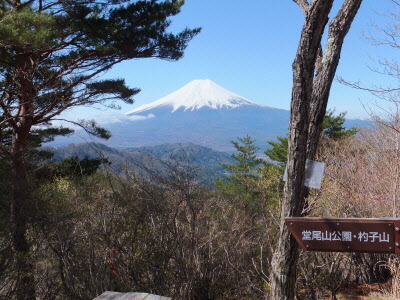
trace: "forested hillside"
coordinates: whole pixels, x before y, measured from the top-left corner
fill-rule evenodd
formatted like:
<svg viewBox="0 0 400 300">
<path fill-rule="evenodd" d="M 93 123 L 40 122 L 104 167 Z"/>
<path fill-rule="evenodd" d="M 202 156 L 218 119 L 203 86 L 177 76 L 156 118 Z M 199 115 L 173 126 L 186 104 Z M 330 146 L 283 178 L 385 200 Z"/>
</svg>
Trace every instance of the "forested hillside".
<svg viewBox="0 0 400 300">
<path fill-rule="evenodd" d="M 258 158 L 258 148 L 252 138 L 248 136 L 234 141 L 235 151 L 228 160 L 225 155 L 209 149 L 189 144 L 118 150 L 99 144 L 73 145 L 57 150 L 53 162 L 48 163 L 48 158 L 31 170 L 35 182 L 34 205 L 31 210 L 29 235 L 35 262 L 37 293 L 38 299 L 92 299 L 106 290 L 123 291 L 142 291 L 182 299 L 264 299 L 269 292 L 268 279 L 273 248 L 277 237 L 277 220 L 283 185 L 282 180 L 288 141 L 284 138 L 271 144 L 266 154 L 279 162 L 270 164 Z M 309 216 L 328 217 L 371 217 L 390 216 L 397 201 L 395 197 L 397 182 L 391 149 L 396 143 L 396 133 L 385 126 L 360 129 L 358 134 L 335 123 L 336 130 L 326 130 L 317 158 L 327 164 L 321 190 L 313 190 L 308 200 Z M 387 282 L 395 265 L 384 254 L 322 253 L 301 254 L 298 299 L 319 299 L 339 295 L 344 287 L 355 287 L 364 284 L 374 285 Z M 0 292 L 6 299 L 13 294 L 13 282 L 18 279 L 10 244 L 8 212 L 3 205 L 1 212 L 1 255 Z M 204 174 L 198 164 L 204 159 L 220 163 L 226 174 L 226 179 L 217 181 L 214 189 L 204 184 Z M 144 167 L 146 175 L 131 169 L 115 174 L 107 162 L 99 169 L 100 161 L 90 165 L 90 159 L 106 156 L 117 165 L 130 163 Z M 7 176 L 2 176 L 2 199 L 7 195 Z M 79 160 L 60 159 L 77 155 Z"/>
<path fill-rule="evenodd" d="M 72 144 L 59 148 L 51 148 L 49 147 L 43 148 L 55 154 L 51 160 L 58 162 L 68 158 L 76 156 L 80 159 L 87 158 L 92 159 L 99 158 L 108 160 L 107 167 L 113 172 L 117 174 L 123 174 L 129 171 L 138 173 L 145 177 L 147 172 L 146 169 L 150 169 L 156 172 L 167 172 L 165 165 L 172 161 L 181 159 L 198 168 L 198 173 L 203 179 L 202 181 L 208 184 L 212 184 L 218 177 L 223 177 L 227 174 L 227 170 L 220 165 L 230 163 L 234 161 L 229 154 L 204 147 L 188 143 L 166 144 L 150 147 L 144 147 L 117 149 L 109 147 L 100 143 L 86 143 L 78 145 Z"/>
</svg>

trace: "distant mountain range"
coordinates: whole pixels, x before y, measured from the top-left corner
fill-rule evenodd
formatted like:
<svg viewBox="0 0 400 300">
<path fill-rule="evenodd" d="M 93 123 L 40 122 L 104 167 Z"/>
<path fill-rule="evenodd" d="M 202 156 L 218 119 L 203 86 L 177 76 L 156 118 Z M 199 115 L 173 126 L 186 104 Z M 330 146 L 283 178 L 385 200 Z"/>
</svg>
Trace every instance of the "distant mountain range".
<svg viewBox="0 0 400 300">
<path fill-rule="evenodd" d="M 131 110 L 127 113 L 128 119 L 120 122 L 103 126 L 112 133 L 112 138 L 104 143 L 109 146 L 121 148 L 126 147 L 153 146 L 168 143 L 192 143 L 223 151 L 234 151 L 231 141 L 248 134 L 254 138 L 260 148 L 265 149 L 268 141 L 274 141 L 279 136 L 287 136 L 290 111 L 257 104 L 247 99 L 225 89 L 210 80 L 194 80 L 178 90 L 158 100 Z M 63 146 L 72 142 L 76 143 L 84 140 L 76 138 L 57 138 L 55 142 L 51 143 L 52 146 Z M 345 126 L 363 126 L 364 121 L 354 120 L 348 120 Z"/>
<path fill-rule="evenodd" d="M 96 158 L 106 158 L 111 163 L 110 167 L 113 172 L 118 174 L 122 174 L 127 171 L 133 171 L 139 174 L 146 176 L 146 168 L 150 168 L 159 172 L 168 172 L 168 164 L 176 165 L 175 161 L 186 162 L 190 163 L 202 179 L 208 183 L 212 183 L 217 178 L 222 177 L 227 174 L 227 170 L 220 166 L 220 163 L 229 164 L 234 164 L 235 160 L 227 153 L 213 150 L 213 149 L 196 145 L 190 143 L 180 144 L 166 144 L 154 146 L 131 148 L 123 150 L 112 148 L 100 143 L 95 143 L 71 144 L 60 148 L 46 147 L 46 149 L 54 153 L 53 161 L 59 161 L 73 156 L 77 156 L 81 159 L 86 157 L 91 159 Z"/>
</svg>

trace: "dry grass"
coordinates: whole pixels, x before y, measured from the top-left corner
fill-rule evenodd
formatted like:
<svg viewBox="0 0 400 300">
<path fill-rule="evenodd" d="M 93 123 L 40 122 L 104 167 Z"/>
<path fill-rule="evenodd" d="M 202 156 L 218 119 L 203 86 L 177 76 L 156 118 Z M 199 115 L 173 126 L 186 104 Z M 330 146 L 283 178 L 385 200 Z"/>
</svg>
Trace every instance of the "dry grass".
<svg viewBox="0 0 400 300">
<path fill-rule="evenodd" d="M 372 294 L 364 298 L 366 300 L 396 300 L 400 299 L 392 296 L 386 295 L 385 294 L 384 292 L 383 294 L 377 293 L 370 293 Z"/>
<path fill-rule="evenodd" d="M 400 299 L 400 261 L 398 257 L 393 256 L 388 260 L 387 265 L 390 271 L 392 276 L 391 283 L 390 295 L 396 299 Z"/>
<path fill-rule="evenodd" d="M 400 298 L 393 297 L 391 293 L 392 287 L 390 283 L 384 284 L 365 284 L 358 286 L 343 286 L 338 292 L 336 296 L 338 300 L 399 300 Z M 325 297 L 321 299 L 325 300 L 331 300 L 330 296 Z"/>
</svg>

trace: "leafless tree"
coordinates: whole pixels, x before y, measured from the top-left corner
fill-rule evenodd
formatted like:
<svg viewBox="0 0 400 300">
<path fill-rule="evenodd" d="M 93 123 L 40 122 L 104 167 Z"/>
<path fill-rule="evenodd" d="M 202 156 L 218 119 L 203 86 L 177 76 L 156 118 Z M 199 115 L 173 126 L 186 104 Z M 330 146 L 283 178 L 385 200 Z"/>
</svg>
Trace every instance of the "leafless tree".
<svg viewBox="0 0 400 300">
<path fill-rule="evenodd" d="M 321 125 L 325 114 L 331 86 L 337 68 L 344 39 L 361 4 L 362 0 L 346 0 L 337 14 L 329 24 L 328 37 L 324 50 L 321 45 L 321 41 L 334 0 L 294 0 L 300 7 L 305 15 L 305 19 L 295 59 L 293 63 L 293 81 L 289 135 L 288 163 L 287 164 L 288 178 L 285 184 L 284 193 L 281 208 L 280 235 L 272 261 L 271 283 L 272 299 L 280 300 L 285 299 L 294 299 L 295 295 L 296 276 L 296 268 L 299 252 L 297 243 L 290 235 L 284 224 L 285 217 L 292 216 L 300 216 L 306 204 L 306 199 L 308 191 L 304 185 L 305 163 L 307 158 L 314 159 L 322 129 Z"/>
<path fill-rule="evenodd" d="M 371 70 L 385 78 L 385 84 L 374 84 L 370 86 L 366 86 L 359 82 L 353 83 L 339 77 L 339 82 L 356 89 L 363 90 L 368 92 L 376 99 L 375 108 L 369 108 L 369 113 L 372 119 L 378 123 L 375 132 L 371 132 L 370 138 L 371 147 L 377 143 L 372 140 L 383 136 L 382 132 L 386 131 L 386 137 L 381 142 L 379 147 L 384 154 L 390 146 L 391 160 L 387 169 L 392 171 L 392 178 L 391 182 L 393 191 L 392 200 L 392 217 L 398 217 L 398 200 L 400 160 L 399 159 L 400 154 L 399 145 L 400 123 L 400 88 L 398 84 L 400 77 L 400 66 L 397 58 L 384 57 L 377 60 L 377 64 L 373 67 L 370 67 Z M 387 0 L 392 6 L 390 12 L 383 14 L 387 21 L 387 25 L 372 25 L 372 29 L 364 33 L 365 38 L 374 46 L 390 48 L 396 50 L 400 49 L 400 2 L 393 0 Z"/>
</svg>

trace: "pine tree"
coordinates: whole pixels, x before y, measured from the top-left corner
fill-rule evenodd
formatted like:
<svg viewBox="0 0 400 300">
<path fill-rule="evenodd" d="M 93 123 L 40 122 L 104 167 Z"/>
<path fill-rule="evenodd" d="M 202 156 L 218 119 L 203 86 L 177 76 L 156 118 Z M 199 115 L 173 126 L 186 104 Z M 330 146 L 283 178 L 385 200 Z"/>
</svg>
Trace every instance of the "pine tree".
<svg viewBox="0 0 400 300">
<path fill-rule="evenodd" d="M 277 137 L 278 141 L 277 142 L 269 141 L 268 144 L 273 147 L 269 149 L 268 149 L 264 152 L 270 159 L 282 165 L 285 165 L 287 160 L 288 141 L 288 137 Z"/>
<path fill-rule="evenodd" d="M 239 141 L 231 141 L 237 152 L 230 156 L 236 160 L 236 164 L 220 164 L 229 171 L 230 175 L 227 176 L 227 180 L 218 180 L 217 185 L 218 189 L 225 194 L 241 202 L 246 209 L 252 201 L 256 200 L 260 193 L 255 189 L 256 182 L 258 178 L 258 168 L 263 164 L 263 160 L 258 157 L 257 153 L 259 149 L 255 144 L 255 141 L 248 135 L 237 140 Z"/>
<path fill-rule="evenodd" d="M 353 127 L 347 129 L 344 125 L 346 113 L 344 112 L 335 115 L 335 110 L 328 110 L 324 118 L 322 126 L 323 130 L 322 133 L 323 137 L 329 138 L 334 140 L 338 140 L 342 138 L 354 136 L 357 132 L 357 129 Z M 282 165 L 286 165 L 287 158 L 288 144 L 288 137 L 278 137 L 278 142 L 269 141 L 268 144 L 273 148 L 268 149 L 264 152 L 270 159 Z"/>
<path fill-rule="evenodd" d="M 339 113 L 338 115 L 334 115 L 336 110 L 328 110 L 325 115 L 322 125 L 323 129 L 323 135 L 334 140 L 337 140 L 346 137 L 353 136 L 357 133 L 357 129 L 353 127 L 348 129 L 344 125 L 345 120 L 346 112 Z"/>
<path fill-rule="evenodd" d="M 26 235 L 29 217 L 33 209 L 27 170 L 29 142 L 36 137 L 33 129 L 43 124 L 62 134 L 64 129 L 51 128 L 51 122 L 57 119 L 63 111 L 75 107 L 98 104 L 116 108 L 115 101 L 119 100 L 133 104 L 133 97 L 140 89 L 127 87 L 123 79 L 99 79 L 100 76 L 114 65 L 129 59 L 153 57 L 173 61 L 180 59 L 189 41 L 198 33 L 201 29 L 185 29 L 177 35 L 167 32 L 171 17 L 179 13 L 184 0 L 163 1 L 151 0 L 147 1 L 109 0 L 100 1 L 92 0 L 75 1 L 69 0 L 7 0 L 0 3 L 0 152 L 8 161 L 13 184 L 12 193 L 11 216 L 13 227 L 13 246 L 17 259 L 16 265 L 21 275 L 16 285 L 17 299 L 35 299 L 35 288 L 33 272 L 33 262 L 29 256 L 30 244 Z M 81 121 L 75 123 L 94 135 L 108 137 L 109 133 L 100 128 L 94 121 Z"/>
</svg>

